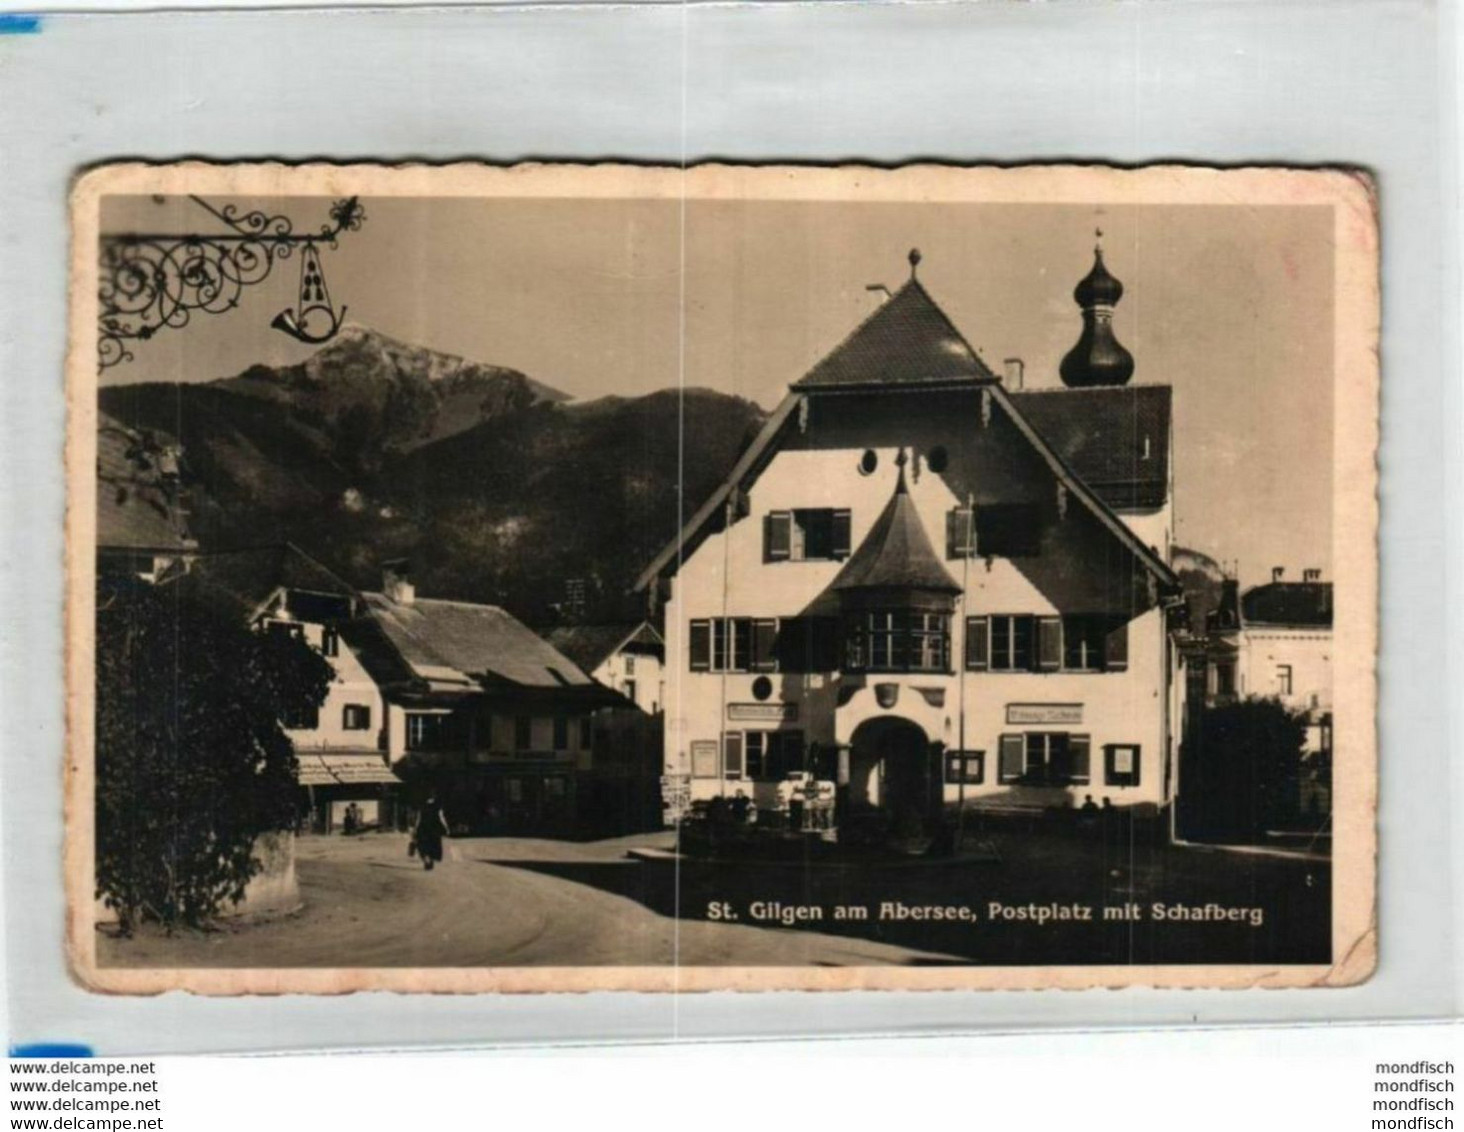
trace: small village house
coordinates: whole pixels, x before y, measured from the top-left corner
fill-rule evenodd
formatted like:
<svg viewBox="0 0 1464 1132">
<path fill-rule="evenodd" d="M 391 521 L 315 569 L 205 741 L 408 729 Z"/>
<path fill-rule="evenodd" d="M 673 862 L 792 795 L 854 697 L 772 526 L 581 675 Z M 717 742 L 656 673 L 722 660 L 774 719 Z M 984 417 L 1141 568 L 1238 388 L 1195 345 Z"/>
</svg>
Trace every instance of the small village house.
<svg viewBox="0 0 1464 1132">
<path fill-rule="evenodd" d="M 1043 388 L 1025 388 L 1022 362 L 1012 359 L 998 374 L 978 355 L 917 278 L 918 253 L 911 253 L 911 278 L 797 383 L 719 489 L 642 575 L 638 584 L 665 603 L 667 721 L 664 752 L 667 818 L 674 822 L 695 802 L 746 792 L 762 814 L 779 806 L 778 781 L 797 771 L 836 783 L 838 820 L 873 812 L 901 825 L 938 822 L 945 806 L 962 803 L 993 810 L 1073 807 L 1090 797 L 1137 815 L 1167 812 L 1177 790 L 1176 744 L 1184 690 L 1170 624 L 1181 590 L 1168 562 L 1173 528 L 1171 389 L 1163 384 L 1129 385 L 1135 362 L 1114 336 L 1111 321 L 1123 287 L 1107 270 L 1101 250 L 1074 294 L 1082 315 L 1079 341 Z"/>
<path fill-rule="evenodd" d="M 395 773 L 409 783 L 416 803 L 436 792 L 455 831 L 562 836 L 578 830 L 595 777 L 593 714 L 603 708 L 625 704 L 623 698 L 598 684 L 570 660 L 504 610 L 490 605 L 417 597 L 406 560 L 386 565 L 382 591 L 363 594 L 361 615 L 341 627 L 344 636 L 382 693 L 384 750 Z"/>
<path fill-rule="evenodd" d="M 302 794 L 303 832 L 331 833 L 344 829 L 346 808 L 354 804 L 364 828 L 393 824 L 398 818 L 402 786 L 387 760 L 384 702 L 377 686 L 350 645 L 343 640 L 340 627 L 361 613 L 362 600 L 350 585 L 295 546 L 290 543 L 198 555 L 189 574 L 177 583 L 196 588 L 205 600 L 229 609 L 256 631 L 287 635 L 302 640 L 328 660 L 334 674 L 323 705 L 299 717 L 281 722 L 297 753 Z"/>
<path fill-rule="evenodd" d="M 1306 717 L 1306 736 L 1298 807 L 1302 813 L 1330 813 L 1330 759 L 1333 745 L 1332 724 L 1333 587 L 1318 568 L 1304 568 L 1300 578 L 1287 579 L 1284 566 L 1272 568 L 1270 581 L 1241 590 L 1237 579 L 1225 579 L 1219 605 L 1210 624 L 1210 662 L 1206 670 L 1206 703 L 1216 705 L 1252 697 L 1273 698 Z"/>
<path fill-rule="evenodd" d="M 648 620 L 636 623 L 574 624 L 555 626 L 542 632 L 545 639 L 598 682 L 619 693 L 639 710 L 648 715 L 656 715 L 663 709 L 663 670 L 665 645 L 660 633 Z"/>
</svg>

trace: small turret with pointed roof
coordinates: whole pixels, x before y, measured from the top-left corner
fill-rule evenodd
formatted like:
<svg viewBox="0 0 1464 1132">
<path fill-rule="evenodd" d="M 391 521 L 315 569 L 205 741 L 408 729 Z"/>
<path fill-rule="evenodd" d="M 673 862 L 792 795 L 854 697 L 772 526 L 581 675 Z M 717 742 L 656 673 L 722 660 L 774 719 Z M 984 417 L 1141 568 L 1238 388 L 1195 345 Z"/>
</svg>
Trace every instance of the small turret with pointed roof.
<svg viewBox="0 0 1464 1132">
<path fill-rule="evenodd" d="M 892 497 L 866 537 L 828 587 L 839 596 L 844 607 L 875 606 L 885 608 L 948 610 L 960 588 L 937 556 L 908 492 L 904 470 L 907 459 L 903 447 L 897 458 L 898 480 Z"/>
<path fill-rule="evenodd" d="M 1117 341 L 1112 328 L 1113 311 L 1123 294 L 1123 285 L 1106 267 L 1101 244 L 1102 232 L 1099 228 L 1094 251 L 1094 264 L 1088 275 L 1079 282 L 1074 291 L 1074 301 L 1082 308 L 1083 331 L 1079 341 L 1063 359 L 1059 370 L 1064 384 L 1071 387 L 1114 386 L 1127 384 L 1134 371 L 1134 357 Z"/>
</svg>

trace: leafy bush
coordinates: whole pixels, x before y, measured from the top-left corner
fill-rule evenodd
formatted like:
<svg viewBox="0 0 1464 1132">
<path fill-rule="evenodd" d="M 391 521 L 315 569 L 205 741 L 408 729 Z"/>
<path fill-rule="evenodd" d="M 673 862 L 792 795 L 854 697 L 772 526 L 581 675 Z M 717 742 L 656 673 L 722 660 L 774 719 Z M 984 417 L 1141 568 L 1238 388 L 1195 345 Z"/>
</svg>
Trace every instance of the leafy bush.
<svg viewBox="0 0 1464 1132">
<path fill-rule="evenodd" d="M 1307 728 L 1306 714 L 1292 711 L 1277 699 L 1253 698 L 1203 711 L 1195 739 L 1185 752 L 1179 782 L 1183 822 L 1190 835 L 1250 838 L 1293 821 L 1298 814 L 1300 769 Z"/>
<path fill-rule="evenodd" d="M 191 596 L 186 581 L 158 588 L 139 585 L 110 589 L 99 595 L 96 642 L 96 895 L 115 911 L 125 934 L 143 917 L 169 926 L 205 924 L 227 902 L 241 901 L 249 880 L 261 869 L 253 848 L 260 834 L 292 827 L 296 816 L 297 760 L 278 720 L 321 705 L 332 675 L 328 663 L 308 646 L 292 638 L 252 633 L 232 613 L 217 610 Z"/>
</svg>

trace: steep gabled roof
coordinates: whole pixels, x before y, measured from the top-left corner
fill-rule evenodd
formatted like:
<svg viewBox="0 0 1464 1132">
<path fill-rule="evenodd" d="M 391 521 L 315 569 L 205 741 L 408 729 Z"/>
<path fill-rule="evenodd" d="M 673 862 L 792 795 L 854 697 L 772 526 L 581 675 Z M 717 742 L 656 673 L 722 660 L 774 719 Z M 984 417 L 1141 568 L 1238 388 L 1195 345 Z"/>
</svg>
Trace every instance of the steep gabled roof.
<svg viewBox="0 0 1464 1132">
<path fill-rule="evenodd" d="M 888 386 L 935 385 L 996 380 L 994 375 L 919 282 L 913 278 L 861 323 L 847 338 L 792 387 L 796 390 L 828 390 Z"/>
<path fill-rule="evenodd" d="M 1172 391 L 1168 386 L 1140 385 L 1050 389 L 1009 392 L 1008 397 L 1067 466 L 1109 506 L 1121 509 L 1143 509 L 1163 506 L 1168 498 Z"/>
<path fill-rule="evenodd" d="M 1052 403 L 1086 407 L 1076 423 L 1058 422 L 1055 412 L 1046 414 L 1057 443 L 1048 440 L 1023 412 L 1039 395 L 1008 393 L 915 278 L 910 281 L 792 388 L 721 485 L 638 577 L 634 588 L 641 591 L 681 559 L 695 551 L 741 482 L 769 460 L 777 442 L 801 406 L 820 394 L 851 391 L 890 392 L 908 388 L 977 385 L 994 398 L 1056 476 L 1137 558 L 1164 588 L 1178 588 L 1178 578 L 1162 558 L 1113 513 L 1112 506 L 1150 506 L 1148 502 L 1122 502 L 1126 499 L 1152 499 L 1155 486 L 1147 476 L 1135 485 L 1119 478 L 1103 486 L 1116 500 L 1110 506 L 1101 490 L 1087 485 L 1074 464 L 1103 475 L 1125 473 L 1125 457 L 1143 434 L 1110 449 L 1093 439 L 1090 419 L 1120 417 L 1128 404 L 1156 431 L 1150 445 L 1158 444 L 1165 455 L 1163 486 L 1167 494 L 1167 473 L 1169 392 L 1164 386 L 1114 390 L 1138 397 L 1131 403 L 1095 390 L 1068 390 L 1060 395 L 1077 399 Z M 1162 395 L 1143 392 L 1144 388 L 1163 389 Z"/>
<path fill-rule="evenodd" d="M 1156 550 L 1145 544 L 1064 462 L 1021 412 L 1001 385 L 989 386 L 989 393 L 1028 440 L 1062 483 L 1139 559 L 1160 584 L 1168 588 L 1178 588 L 1180 583 L 1176 574 L 1159 556 Z"/>
<path fill-rule="evenodd" d="M 959 593 L 960 588 L 936 554 L 907 490 L 902 467 L 897 486 L 889 502 L 868 533 L 830 585 L 833 591 L 899 589 Z"/>
<path fill-rule="evenodd" d="M 590 673 L 612 655 L 623 650 L 638 652 L 664 652 L 664 641 L 649 621 L 602 624 L 564 625 L 544 630 L 541 635 L 556 649 L 568 657 L 585 672 Z"/>
<path fill-rule="evenodd" d="M 252 618 L 277 590 L 284 589 L 339 598 L 347 607 L 357 596 L 354 588 L 292 543 L 287 542 L 231 551 L 213 552 L 198 556 L 185 582 L 204 591 L 213 598 L 230 604 L 243 616 Z"/>
</svg>

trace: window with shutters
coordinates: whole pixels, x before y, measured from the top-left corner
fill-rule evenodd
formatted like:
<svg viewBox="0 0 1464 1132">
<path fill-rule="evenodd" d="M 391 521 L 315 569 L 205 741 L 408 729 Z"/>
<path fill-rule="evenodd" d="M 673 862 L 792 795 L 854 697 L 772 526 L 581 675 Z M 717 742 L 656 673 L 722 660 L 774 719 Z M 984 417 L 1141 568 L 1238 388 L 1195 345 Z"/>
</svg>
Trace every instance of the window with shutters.
<svg viewBox="0 0 1464 1132">
<path fill-rule="evenodd" d="M 317 706 L 308 705 L 301 705 L 295 710 L 286 712 L 281 722 L 282 726 L 288 730 L 316 730 L 319 726 L 319 711 Z"/>
<path fill-rule="evenodd" d="M 405 717 L 406 731 L 406 748 L 410 751 L 440 751 L 448 749 L 450 744 L 449 729 L 449 717 L 441 714 L 408 712 Z"/>
<path fill-rule="evenodd" d="M 342 725 L 344 730 L 369 730 L 371 725 L 371 709 L 369 705 L 355 704 L 346 704 L 343 708 L 343 714 Z"/>
<path fill-rule="evenodd" d="M 553 750 L 558 751 L 564 751 L 569 749 L 569 720 L 567 716 L 557 714 L 553 719 Z M 633 698 L 633 687 L 630 697 Z"/>
<path fill-rule="evenodd" d="M 767 562 L 839 560 L 848 557 L 851 547 L 851 513 L 850 509 L 815 508 L 771 512 L 765 517 L 764 534 L 764 557 Z"/>
<path fill-rule="evenodd" d="M 1098 671 L 1104 668 L 1107 648 L 1106 640 L 1110 625 L 1110 619 L 1103 616 L 1093 615 L 1068 615 L 1063 618 L 1063 668 L 1073 671 Z"/>
<path fill-rule="evenodd" d="M 990 504 L 976 507 L 974 554 L 983 557 L 1036 557 L 1041 550 L 1042 520 L 1041 508 L 1034 504 Z"/>
<path fill-rule="evenodd" d="M 1034 667 L 1035 652 L 1036 618 L 1030 615 L 995 615 L 990 618 L 990 668 L 995 671 L 1031 671 Z"/>
<path fill-rule="evenodd" d="M 717 618 L 691 621 L 689 628 L 689 662 L 691 671 L 728 672 L 742 672 L 772 670 L 757 667 L 755 620 L 751 618 Z M 776 622 L 764 622 L 773 626 L 772 632 L 776 632 Z M 764 629 L 764 641 L 769 630 Z"/>
<path fill-rule="evenodd" d="M 1090 782 L 1090 739 L 1088 735 L 1059 732 L 1027 732 L 1023 737 L 1023 767 L 1019 778 L 1002 780 L 1019 782 L 1024 785 L 1049 786 L 1083 785 Z"/>
<path fill-rule="evenodd" d="M 800 730 L 751 730 L 739 733 L 728 733 L 728 741 L 736 737 L 741 761 L 742 777 L 758 782 L 779 782 L 786 778 L 789 772 L 804 769 L 805 756 L 804 733 Z M 735 777 L 729 772 L 727 777 Z"/>
<path fill-rule="evenodd" d="M 529 750 L 532 744 L 532 720 L 530 716 L 524 715 L 515 716 L 514 725 L 514 745 L 517 750 Z"/>
<path fill-rule="evenodd" d="M 971 508 L 957 507 L 947 513 L 947 559 L 970 558 L 976 556 L 976 538 L 975 515 Z"/>
</svg>

